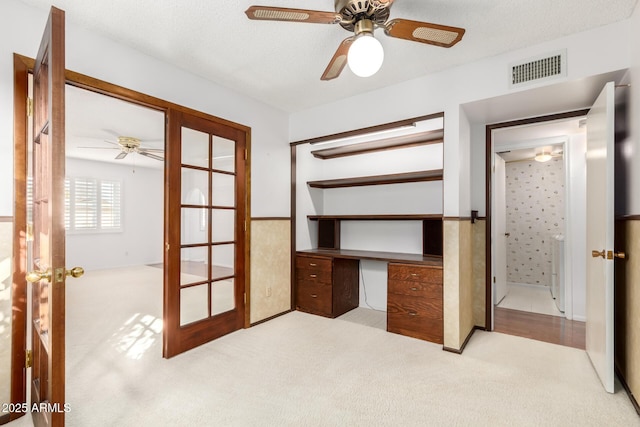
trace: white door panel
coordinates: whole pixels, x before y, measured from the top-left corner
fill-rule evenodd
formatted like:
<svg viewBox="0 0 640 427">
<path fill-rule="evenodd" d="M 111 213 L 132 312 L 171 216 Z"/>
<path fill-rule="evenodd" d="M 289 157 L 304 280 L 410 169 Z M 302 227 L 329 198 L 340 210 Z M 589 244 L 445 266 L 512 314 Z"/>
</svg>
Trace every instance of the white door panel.
<svg viewBox="0 0 640 427">
<path fill-rule="evenodd" d="M 587 123 L 587 153 L 586 158 L 587 180 L 587 264 L 586 321 L 586 350 L 593 365 L 607 392 L 614 392 L 614 338 L 613 334 L 614 308 L 614 264 L 612 259 L 608 259 L 607 253 L 613 250 L 614 238 L 614 96 L 614 83 L 610 82 L 605 87 L 588 114 Z M 600 252 L 595 255 L 592 251 Z"/>
</svg>

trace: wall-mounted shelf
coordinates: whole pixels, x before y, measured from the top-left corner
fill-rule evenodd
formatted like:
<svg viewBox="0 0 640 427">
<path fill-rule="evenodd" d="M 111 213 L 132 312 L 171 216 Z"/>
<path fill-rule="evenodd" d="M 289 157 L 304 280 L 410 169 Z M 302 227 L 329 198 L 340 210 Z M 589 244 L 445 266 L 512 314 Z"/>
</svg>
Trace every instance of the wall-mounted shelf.
<svg viewBox="0 0 640 427">
<path fill-rule="evenodd" d="M 442 256 L 437 256 L 389 252 L 359 250 L 329 249 L 320 249 L 316 249 L 297 251 L 298 254 L 303 254 L 318 255 L 348 259 L 371 260 L 394 262 L 401 262 L 415 264 L 427 265 L 437 267 L 442 267 L 443 261 Z"/>
<path fill-rule="evenodd" d="M 394 221 L 413 220 L 442 220 L 442 214 L 384 214 L 374 215 L 368 214 L 366 215 L 308 215 L 307 218 L 312 221 L 319 220 L 357 220 L 361 221 L 370 220 L 390 220 Z"/>
<path fill-rule="evenodd" d="M 308 181 L 307 184 L 311 187 L 324 189 L 359 186 L 380 185 L 417 182 L 436 181 L 443 179 L 443 169 L 431 170 L 405 173 L 359 177 L 314 181 Z"/>
<path fill-rule="evenodd" d="M 442 129 L 389 138 L 344 146 L 323 149 L 312 151 L 311 154 L 315 157 L 323 160 L 374 152 L 405 148 L 422 145 L 439 143 L 443 142 L 444 133 Z"/>
</svg>

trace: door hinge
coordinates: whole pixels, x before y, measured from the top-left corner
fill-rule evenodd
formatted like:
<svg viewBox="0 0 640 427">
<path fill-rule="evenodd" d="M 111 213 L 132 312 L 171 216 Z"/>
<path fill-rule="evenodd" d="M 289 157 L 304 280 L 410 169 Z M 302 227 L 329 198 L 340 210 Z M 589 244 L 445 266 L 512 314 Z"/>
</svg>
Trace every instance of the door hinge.
<svg viewBox="0 0 640 427">
<path fill-rule="evenodd" d="M 244 220 L 244 232 L 248 231 L 247 230 L 247 222 L 248 221 Z"/>
<path fill-rule="evenodd" d="M 245 149 L 244 152 L 244 160 L 247 160 L 248 158 L 248 149 Z"/>
<path fill-rule="evenodd" d="M 493 279 L 493 283 L 496 283 L 496 278 L 494 275 Z"/>
<path fill-rule="evenodd" d="M 29 117 L 33 116 L 33 99 L 29 97 L 27 97 L 27 114 Z"/>
<path fill-rule="evenodd" d="M 168 252 L 170 249 L 170 245 L 169 243 L 165 243 L 165 250 Z"/>
<path fill-rule="evenodd" d="M 33 351 L 28 349 L 26 350 L 25 351 L 25 367 L 27 368 L 31 368 L 33 364 Z"/>
<path fill-rule="evenodd" d="M 246 292 L 242 295 L 244 295 L 244 303 L 246 306 L 247 298 Z"/>
</svg>

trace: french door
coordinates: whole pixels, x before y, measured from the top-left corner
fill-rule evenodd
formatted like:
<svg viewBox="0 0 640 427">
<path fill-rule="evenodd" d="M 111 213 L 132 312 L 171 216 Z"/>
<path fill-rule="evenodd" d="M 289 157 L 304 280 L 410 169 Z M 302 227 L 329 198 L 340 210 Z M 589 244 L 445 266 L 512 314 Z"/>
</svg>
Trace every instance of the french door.
<svg viewBox="0 0 640 427">
<path fill-rule="evenodd" d="M 165 267 L 163 357 L 171 357 L 243 327 L 245 316 L 245 221 L 248 203 L 245 178 L 246 158 L 246 132 L 231 126 L 181 111 L 168 111 L 168 145 L 166 151 L 165 214 Z"/>
<path fill-rule="evenodd" d="M 26 362 L 31 365 L 31 409 L 35 426 L 64 426 L 65 411 L 71 410 L 65 403 L 65 284 L 67 276 L 77 277 L 83 273 L 81 267 L 67 272 L 65 265 L 64 192 L 65 158 L 65 20 L 63 11 L 52 7 L 35 63 L 33 75 L 34 108 L 33 115 L 33 138 L 29 154 L 33 184 L 32 220 L 33 228 L 32 263 L 26 278 L 32 285 L 32 306 L 30 324 L 32 339 L 32 361 Z"/>
</svg>

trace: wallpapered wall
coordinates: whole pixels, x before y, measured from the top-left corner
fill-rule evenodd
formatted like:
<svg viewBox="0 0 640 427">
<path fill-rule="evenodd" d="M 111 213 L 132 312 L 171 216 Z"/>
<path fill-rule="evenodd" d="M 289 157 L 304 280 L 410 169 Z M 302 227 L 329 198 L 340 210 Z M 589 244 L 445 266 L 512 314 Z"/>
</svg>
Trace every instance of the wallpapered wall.
<svg viewBox="0 0 640 427">
<path fill-rule="evenodd" d="M 564 168 L 562 158 L 555 158 L 547 162 L 525 161 L 506 163 L 506 229 L 510 235 L 507 241 L 507 282 L 551 286 L 553 235 L 564 233 L 564 211 L 565 197 Z"/>
</svg>

